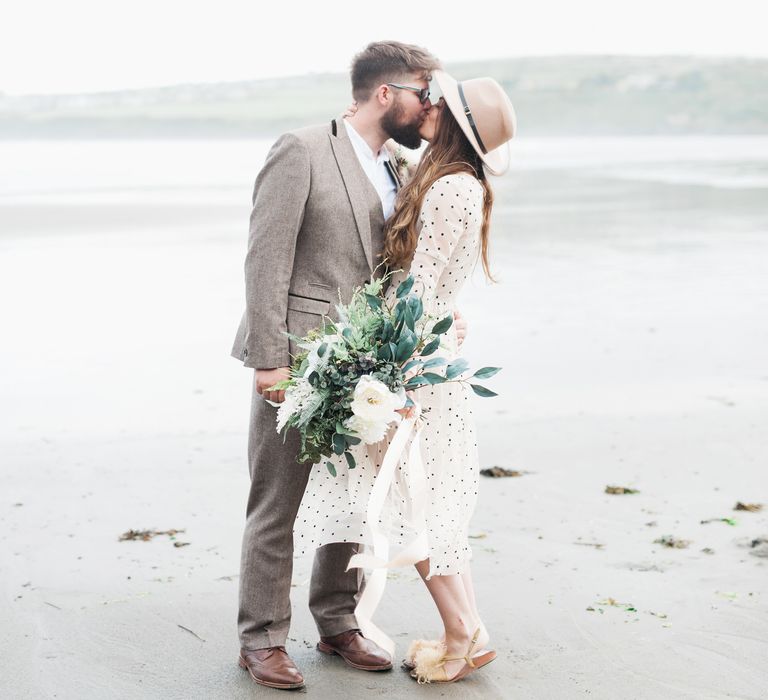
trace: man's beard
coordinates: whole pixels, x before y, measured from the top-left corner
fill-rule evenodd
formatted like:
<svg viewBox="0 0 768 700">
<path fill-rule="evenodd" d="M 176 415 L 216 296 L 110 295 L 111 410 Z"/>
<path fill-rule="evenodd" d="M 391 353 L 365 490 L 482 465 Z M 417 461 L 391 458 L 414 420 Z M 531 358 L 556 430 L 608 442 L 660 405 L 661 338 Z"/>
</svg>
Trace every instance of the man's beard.
<svg viewBox="0 0 768 700">
<path fill-rule="evenodd" d="M 404 111 L 401 105 L 396 104 L 386 113 L 382 117 L 380 123 L 382 128 L 387 135 L 403 146 L 410 149 L 416 149 L 420 147 L 422 139 L 419 133 L 420 126 L 420 122 L 410 123 L 400 123 L 399 120 L 402 116 Z"/>
</svg>

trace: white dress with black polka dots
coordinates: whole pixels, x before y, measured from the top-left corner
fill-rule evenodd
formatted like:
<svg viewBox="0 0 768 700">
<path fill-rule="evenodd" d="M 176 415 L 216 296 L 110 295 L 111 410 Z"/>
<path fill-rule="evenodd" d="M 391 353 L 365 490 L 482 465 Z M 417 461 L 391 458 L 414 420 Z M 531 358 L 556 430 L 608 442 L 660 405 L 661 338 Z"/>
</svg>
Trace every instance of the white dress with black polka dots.
<svg viewBox="0 0 768 700">
<path fill-rule="evenodd" d="M 413 396 L 422 406 L 424 422 L 420 440 L 422 461 L 427 477 L 428 504 L 426 515 L 431 576 L 463 573 L 471 556 L 467 530 L 477 497 L 479 464 L 474 421 L 471 408 L 472 390 L 464 383 L 447 383 L 418 388 Z M 483 190 L 480 181 L 467 174 L 453 174 L 438 179 L 425 196 L 420 216 L 421 228 L 410 270 L 415 279 L 414 291 L 421 293 L 426 312 L 441 318 L 454 311 L 457 295 L 472 272 L 478 257 L 483 209 Z M 294 528 L 296 555 L 331 542 L 368 542 L 365 512 L 373 482 L 396 426 L 394 425 L 385 439 L 374 445 L 360 444 L 352 448 L 357 464 L 351 471 L 343 457 L 333 457 L 337 476 L 331 476 L 324 461 L 313 466 Z M 393 548 L 407 544 L 415 534 L 410 522 L 409 474 L 407 454 L 410 441 L 397 467 L 380 523 Z M 456 332 L 452 326 L 435 356 L 442 355 L 449 361 L 457 356 Z M 393 302 L 397 285 L 408 275 L 399 271 L 393 277 L 388 293 Z"/>
</svg>

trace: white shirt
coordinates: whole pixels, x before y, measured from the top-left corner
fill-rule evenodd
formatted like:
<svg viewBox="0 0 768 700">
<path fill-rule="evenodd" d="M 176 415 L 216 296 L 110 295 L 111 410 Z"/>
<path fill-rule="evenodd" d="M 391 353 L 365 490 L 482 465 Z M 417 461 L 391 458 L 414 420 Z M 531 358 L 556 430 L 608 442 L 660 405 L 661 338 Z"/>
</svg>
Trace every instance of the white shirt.
<svg viewBox="0 0 768 700">
<path fill-rule="evenodd" d="M 380 197 L 385 220 L 391 216 L 394 210 L 394 206 L 397 190 L 394 180 L 387 166 L 387 162 L 390 160 L 388 151 L 384 146 L 376 157 L 367 143 L 349 123 L 345 118 L 344 124 L 357 157 L 364 171 L 373 185 Z"/>
</svg>

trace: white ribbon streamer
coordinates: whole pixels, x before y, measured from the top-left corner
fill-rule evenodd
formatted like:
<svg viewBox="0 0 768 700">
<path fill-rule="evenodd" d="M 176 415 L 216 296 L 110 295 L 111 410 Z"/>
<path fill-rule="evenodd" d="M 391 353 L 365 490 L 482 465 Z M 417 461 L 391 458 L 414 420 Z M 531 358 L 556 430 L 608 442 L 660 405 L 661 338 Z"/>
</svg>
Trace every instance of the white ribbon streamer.
<svg viewBox="0 0 768 700">
<path fill-rule="evenodd" d="M 355 615 L 363 635 L 378 644 L 394 658 L 395 642 L 373 623 L 372 618 L 383 595 L 389 568 L 414 564 L 428 557 L 428 542 L 426 524 L 427 481 L 421 458 L 420 443 L 421 426 L 415 427 L 421 414 L 421 406 L 415 403 L 412 417 L 402 420 L 389 445 L 371 490 L 366 510 L 366 519 L 372 545 L 372 553 L 359 553 L 351 558 L 347 567 L 372 569 L 355 610 Z M 407 439 L 416 428 L 408 454 L 408 469 L 412 524 L 417 533 L 414 539 L 394 559 L 389 560 L 389 542 L 379 526 L 379 519 L 394 478 L 395 470 L 405 450 Z"/>
</svg>

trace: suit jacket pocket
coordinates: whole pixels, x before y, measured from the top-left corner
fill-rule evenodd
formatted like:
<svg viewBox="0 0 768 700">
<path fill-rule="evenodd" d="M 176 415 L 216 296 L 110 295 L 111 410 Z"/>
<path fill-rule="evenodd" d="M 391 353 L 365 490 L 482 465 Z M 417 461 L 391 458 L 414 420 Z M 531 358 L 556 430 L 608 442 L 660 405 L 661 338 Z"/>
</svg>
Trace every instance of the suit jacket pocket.
<svg viewBox="0 0 768 700">
<path fill-rule="evenodd" d="M 329 313 L 331 306 L 330 301 L 305 297 L 289 294 L 287 308 L 290 310 L 321 316 Z"/>
<path fill-rule="evenodd" d="M 305 336 L 312 329 L 319 328 L 322 324 L 322 316 L 330 311 L 331 303 L 327 301 L 288 294 L 287 326 L 289 333 L 301 337 Z M 289 353 L 293 358 L 302 351 L 293 340 L 289 338 Z"/>
</svg>

